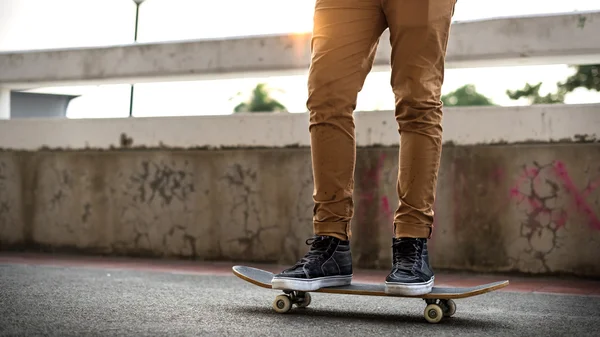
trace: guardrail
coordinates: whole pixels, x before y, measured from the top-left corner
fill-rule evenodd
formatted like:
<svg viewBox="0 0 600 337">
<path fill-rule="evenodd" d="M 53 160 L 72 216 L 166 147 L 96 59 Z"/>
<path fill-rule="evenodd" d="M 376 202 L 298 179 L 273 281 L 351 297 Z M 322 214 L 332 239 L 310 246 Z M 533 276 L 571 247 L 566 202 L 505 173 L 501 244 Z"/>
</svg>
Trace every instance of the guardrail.
<svg viewBox="0 0 600 337">
<path fill-rule="evenodd" d="M 240 74 L 280 74 L 292 72 L 304 72 L 308 69 L 310 58 L 310 34 L 280 35 L 176 42 L 144 43 L 106 47 L 14 52 L 0 52 L 0 86 L 15 89 L 43 86 L 162 81 L 224 77 L 236 77 Z M 470 22 L 458 22 L 453 24 L 447 55 L 447 68 L 566 63 L 600 63 L 600 11 L 572 14 L 504 18 Z M 390 43 L 380 43 L 374 65 L 381 68 L 390 65 Z M 389 41 L 387 30 L 381 41 Z"/>
<path fill-rule="evenodd" d="M 0 119 L 10 117 L 9 90 L 51 86 L 87 84 L 171 81 L 181 79 L 196 79 L 246 76 L 306 72 L 310 58 L 310 33 L 253 37 L 140 44 L 107 47 L 11 52 L 0 53 Z M 179 147 L 202 146 L 283 146 L 308 144 L 306 115 L 289 114 L 285 116 L 268 115 L 252 116 L 223 116 L 121 120 L 67 121 L 63 120 L 13 121 L 0 123 L 0 147 L 32 149 L 44 146 L 81 148 L 88 146 L 104 148 L 117 145 L 121 134 L 131 135 L 136 145 L 155 146 L 162 144 Z M 600 11 L 569 14 L 520 17 L 454 23 L 447 56 L 448 68 L 564 63 L 584 64 L 600 62 Z M 533 141 L 556 141 L 568 139 L 594 138 L 600 128 L 598 124 L 598 105 L 579 106 L 448 109 L 445 118 L 446 140 L 460 144 Z M 381 124 L 389 119 L 390 112 L 374 112 L 356 115 L 363 121 L 359 128 L 359 145 L 395 144 L 397 136 L 394 123 Z M 375 60 L 376 68 L 388 67 L 390 51 L 389 43 L 381 43 Z M 234 130 L 239 127 L 253 127 L 252 136 L 244 132 L 217 133 L 217 124 Z M 381 39 L 388 39 L 387 31 Z"/>
<path fill-rule="evenodd" d="M 168 117 L 100 119 L 20 119 L 0 121 L 0 149 L 35 150 L 43 148 L 83 149 L 87 148 L 104 149 L 128 147 L 165 148 L 185 148 L 262 147 L 275 148 L 310 145 L 307 113 L 268 113 L 264 114 L 240 114 L 219 116 Z M 444 142 L 463 145 L 535 142 L 588 141 L 600 139 L 600 104 L 562 105 L 539 105 L 528 107 L 486 107 L 446 108 L 444 119 Z M 393 111 L 356 112 L 357 146 L 397 146 L 398 134 Z"/>
</svg>

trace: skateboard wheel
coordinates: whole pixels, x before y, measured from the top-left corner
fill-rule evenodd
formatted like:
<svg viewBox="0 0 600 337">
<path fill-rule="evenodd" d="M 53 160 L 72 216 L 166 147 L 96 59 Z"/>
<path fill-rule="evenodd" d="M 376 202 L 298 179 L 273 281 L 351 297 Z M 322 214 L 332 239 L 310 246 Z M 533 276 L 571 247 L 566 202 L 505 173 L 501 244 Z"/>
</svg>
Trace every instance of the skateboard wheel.
<svg viewBox="0 0 600 337">
<path fill-rule="evenodd" d="M 430 323 L 436 323 L 440 322 L 444 315 L 442 308 L 437 304 L 430 304 L 428 305 L 427 305 L 424 311 L 424 316 L 426 320 Z"/>
<path fill-rule="evenodd" d="M 440 303 L 443 310 L 443 313 L 444 317 L 450 317 L 454 315 L 456 311 L 456 305 L 454 301 L 450 299 L 449 300 L 445 300 L 439 301 L 442 303 Z"/>
<path fill-rule="evenodd" d="M 288 296 L 284 295 L 278 295 L 275 299 L 272 306 L 275 311 L 279 313 L 284 313 L 288 312 L 291 308 L 292 304 L 290 299 Z"/>
<path fill-rule="evenodd" d="M 305 293 L 304 297 L 301 301 L 297 303 L 298 308 L 305 308 L 309 306 L 311 302 L 311 297 L 310 293 Z"/>
</svg>

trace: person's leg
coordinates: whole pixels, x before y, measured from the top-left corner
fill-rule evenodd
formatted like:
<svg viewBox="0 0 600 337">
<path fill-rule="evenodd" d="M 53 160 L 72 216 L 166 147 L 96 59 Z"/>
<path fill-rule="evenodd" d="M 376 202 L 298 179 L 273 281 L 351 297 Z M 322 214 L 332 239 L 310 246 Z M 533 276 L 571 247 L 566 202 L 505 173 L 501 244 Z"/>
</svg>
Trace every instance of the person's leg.
<svg viewBox="0 0 600 337">
<path fill-rule="evenodd" d="M 394 261 L 392 271 L 386 279 L 386 292 L 409 295 L 418 295 L 430 292 L 434 281 L 434 275 L 429 265 L 426 240 L 430 238 L 433 226 L 433 209 L 442 144 L 442 113 L 441 90 L 444 78 L 445 58 L 452 17 L 456 0 L 386 0 L 384 9 L 390 29 L 390 37 L 392 48 L 392 69 L 391 84 L 395 95 L 396 105 L 395 115 L 400 136 L 399 170 L 397 188 L 399 203 L 394 220 L 393 257 Z"/>
<path fill-rule="evenodd" d="M 310 115 L 311 150 L 314 182 L 314 199 L 313 228 L 316 237 L 312 239 L 310 251 L 297 264 L 274 277 L 272 284 L 275 289 L 315 290 L 322 287 L 350 284 L 352 276 L 352 261 L 349 244 L 350 234 L 350 223 L 353 213 L 353 193 L 355 158 L 354 112 L 357 97 L 372 66 L 379 38 L 387 26 L 381 7 L 381 0 L 317 0 L 315 8 L 311 64 L 309 71 L 307 105 Z"/>
</svg>

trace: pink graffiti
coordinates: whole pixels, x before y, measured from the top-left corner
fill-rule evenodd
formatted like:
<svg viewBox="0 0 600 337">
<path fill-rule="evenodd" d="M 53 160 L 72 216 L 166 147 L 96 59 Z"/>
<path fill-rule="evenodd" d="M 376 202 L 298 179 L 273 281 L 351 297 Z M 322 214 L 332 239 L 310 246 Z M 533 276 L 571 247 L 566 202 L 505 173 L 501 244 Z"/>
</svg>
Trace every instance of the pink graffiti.
<svg viewBox="0 0 600 337">
<path fill-rule="evenodd" d="M 365 177 L 362 179 L 365 179 L 365 183 L 370 184 L 379 184 L 381 173 L 384 165 L 385 155 L 386 154 L 382 154 L 379 158 L 377 165 L 371 168 L 367 171 Z M 361 198 L 363 198 L 368 202 L 372 202 L 375 197 L 375 191 L 373 190 L 371 191 L 365 192 L 361 194 Z"/>
<path fill-rule="evenodd" d="M 393 213 L 390 206 L 387 196 L 383 196 L 381 201 L 383 214 L 387 218 L 391 218 L 393 217 Z"/>
<path fill-rule="evenodd" d="M 510 192 L 511 197 L 519 199 L 522 199 L 518 201 L 522 201 L 526 197 L 520 191 L 520 187 L 526 182 L 533 179 L 534 187 L 539 179 L 540 169 L 536 168 L 528 168 L 524 168 L 524 173 L 520 175 L 515 184 L 511 189 Z"/>
<path fill-rule="evenodd" d="M 493 181 L 497 185 L 501 183 L 504 178 L 505 173 L 503 169 L 501 168 L 497 168 L 497 169 L 491 172 L 491 181 Z"/>
<path fill-rule="evenodd" d="M 385 154 L 382 154 L 379 158 L 376 165 L 368 170 L 365 175 L 364 179 L 367 184 L 373 184 L 378 185 L 380 180 L 383 169 L 385 158 Z M 390 206 L 390 202 L 387 196 L 384 195 L 381 199 L 381 209 L 385 217 L 389 218 L 393 216 L 392 208 Z M 367 204 L 371 204 L 373 203 L 377 193 L 376 189 L 368 191 L 361 193 L 361 199 L 364 199 Z"/>
<path fill-rule="evenodd" d="M 464 173 L 464 169 L 461 163 L 453 162 L 451 167 L 452 171 L 452 175 L 454 178 L 452 181 L 453 187 L 452 189 L 453 199 L 456 202 L 453 208 L 453 219 L 452 223 L 455 228 L 460 226 L 461 220 L 461 205 L 458 201 L 469 197 L 468 194 L 470 190 L 467 185 L 467 180 Z"/>
<path fill-rule="evenodd" d="M 564 163 L 558 161 L 553 164 L 553 168 L 554 172 L 561 181 L 566 191 L 573 197 L 575 204 L 577 210 L 583 212 L 588 219 L 591 227 L 600 230 L 600 220 L 586 200 L 586 197 L 598 187 L 598 180 L 590 182 L 586 188 L 581 193 L 577 188 L 573 182 L 566 169 Z"/>
<path fill-rule="evenodd" d="M 376 206 L 380 206 L 380 210 L 382 211 L 381 215 L 387 219 L 392 219 L 394 214 L 387 196 L 382 196 L 380 200 L 377 200 L 377 196 L 379 192 L 377 188 L 371 188 L 361 193 L 360 198 L 364 204 L 366 209 Z M 378 159 L 377 164 L 368 169 L 362 179 L 361 177 L 363 186 L 377 186 L 379 185 L 384 166 L 386 155 L 382 153 Z"/>
<path fill-rule="evenodd" d="M 567 212 L 562 209 L 551 209 L 546 204 L 546 200 L 550 198 L 538 195 L 536 186 L 541 183 L 541 172 L 547 168 L 556 178 L 556 182 L 546 181 L 551 186 L 558 189 L 558 184 L 572 198 L 576 211 L 585 215 L 590 227 L 600 231 L 600 219 L 586 200 L 589 195 L 595 190 L 600 187 L 600 177 L 593 180 L 581 191 L 577 188 L 569 174 L 565 164 L 560 161 L 555 161 L 551 165 L 531 167 L 525 167 L 523 172 L 510 190 L 510 197 L 514 199 L 519 203 L 526 202 L 530 208 L 536 212 L 550 215 L 550 219 L 556 224 L 557 229 L 566 225 L 567 219 Z M 525 184 L 530 184 L 530 193 L 525 193 L 521 192 L 522 188 Z M 552 198 L 556 197 L 556 190 Z"/>
</svg>

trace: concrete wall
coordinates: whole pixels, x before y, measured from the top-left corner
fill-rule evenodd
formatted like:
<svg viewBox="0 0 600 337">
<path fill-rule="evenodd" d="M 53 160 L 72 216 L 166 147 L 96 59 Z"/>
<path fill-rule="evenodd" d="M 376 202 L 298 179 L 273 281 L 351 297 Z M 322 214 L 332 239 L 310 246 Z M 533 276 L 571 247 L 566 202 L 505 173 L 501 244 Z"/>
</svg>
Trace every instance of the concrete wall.
<svg viewBox="0 0 600 337">
<path fill-rule="evenodd" d="M 291 263 L 307 249 L 303 241 L 311 234 L 312 188 L 309 148 L 289 149 L 72 151 L 0 151 L 0 249 L 43 247 L 110 254 L 192 257 L 200 259 Z M 485 271 L 517 271 L 529 273 L 564 273 L 600 277 L 600 143 L 560 144 L 445 146 L 438 189 L 435 231 L 431 245 L 433 265 L 437 268 Z M 389 268 L 393 210 L 397 202 L 395 191 L 397 152 L 395 147 L 359 148 L 357 161 L 353 252 L 358 267 Z"/>
</svg>

